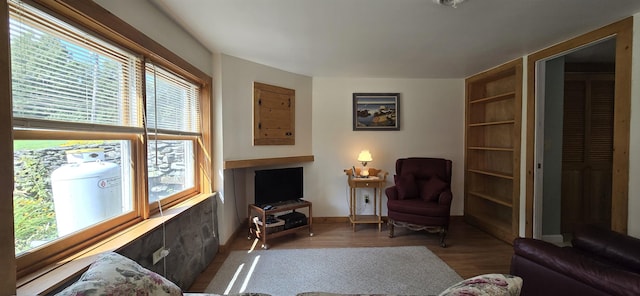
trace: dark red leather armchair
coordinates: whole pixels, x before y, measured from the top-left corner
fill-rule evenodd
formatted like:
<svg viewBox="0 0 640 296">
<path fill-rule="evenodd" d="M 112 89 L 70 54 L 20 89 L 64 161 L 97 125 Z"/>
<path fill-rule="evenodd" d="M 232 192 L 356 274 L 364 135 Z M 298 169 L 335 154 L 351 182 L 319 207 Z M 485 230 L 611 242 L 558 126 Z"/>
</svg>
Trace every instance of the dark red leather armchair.
<svg viewBox="0 0 640 296">
<path fill-rule="evenodd" d="M 389 237 L 394 237 L 394 226 L 406 227 L 411 230 L 426 230 L 430 232 L 439 232 L 441 236 L 440 245 L 446 248 L 445 239 L 449 225 L 452 196 L 451 187 L 452 161 L 439 158 L 425 158 L 411 157 L 396 160 L 396 173 L 394 177 L 395 185 L 385 190 L 388 200 L 387 204 L 388 212 Z"/>
</svg>

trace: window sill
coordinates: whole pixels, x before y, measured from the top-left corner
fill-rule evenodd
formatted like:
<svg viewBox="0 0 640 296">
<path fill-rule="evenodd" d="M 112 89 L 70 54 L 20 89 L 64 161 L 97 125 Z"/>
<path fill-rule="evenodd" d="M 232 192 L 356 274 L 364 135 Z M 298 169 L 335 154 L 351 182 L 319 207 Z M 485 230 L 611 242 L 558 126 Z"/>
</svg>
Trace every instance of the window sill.
<svg viewBox="0 0 640 296">
<path fill-rule="evenodd" d="M 92 246 L 87 248 L 81 252 L 77 253 L 18 280 L 17 287 L 17 295 L 41 295 L 49 293 L 61 285 L 86 271 L 90 264 L 96 260 L 98 255 L 104 252 L 115 251 L 150 232 L 188 209 L 211 197 L 216 194 L 200 194 L 184 201 L 163 211 L 163 215 L 157 214 Z"/>
</svg>

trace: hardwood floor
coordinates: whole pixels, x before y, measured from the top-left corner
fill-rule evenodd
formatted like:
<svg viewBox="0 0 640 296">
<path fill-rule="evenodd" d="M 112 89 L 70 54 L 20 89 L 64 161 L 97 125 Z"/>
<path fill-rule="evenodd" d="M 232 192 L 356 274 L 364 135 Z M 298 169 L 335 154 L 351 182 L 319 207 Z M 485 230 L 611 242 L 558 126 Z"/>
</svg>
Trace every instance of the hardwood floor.
<svg viewBox="0 0 640 296">
<path fill-rule="evenodd" d="M 313 229 L 314 237 L 309 237 L 307 231 L 302 231 L 270 241 L 270 249 L 319 248 L 379 247 L 407 246 L 424 245 L 444 261 L 462 277 L 467 278 L 484 273 L 509 273 L 510 262 L 513 251 L 512 246 L 464 222 L 462 217 L 452 217 L 448 235 L 446 239 L 447 247 L 442 249 L 439 245 L 439 236 L 435 234 L 430 234 L 424 231 L 415 232 L 400 228 L 396 228 L 394 238 L 389 238 L 385 224 L 381 233 L 375 225 L 358 225 L 355 233 L 349 223 L 321 223 L 314 220 Z M 228 255 L 228 251 L 243 250 L 249 250 L 255 241 L 249 240 L 241 231 L 241 235 L 230 241 L 226 252 L 218 253 L 212 262 L 190 287 L 188 292 L 203 292 L 218 270 Z M 256 248 L 261 247 L 258 242 Z"/>
</svg>

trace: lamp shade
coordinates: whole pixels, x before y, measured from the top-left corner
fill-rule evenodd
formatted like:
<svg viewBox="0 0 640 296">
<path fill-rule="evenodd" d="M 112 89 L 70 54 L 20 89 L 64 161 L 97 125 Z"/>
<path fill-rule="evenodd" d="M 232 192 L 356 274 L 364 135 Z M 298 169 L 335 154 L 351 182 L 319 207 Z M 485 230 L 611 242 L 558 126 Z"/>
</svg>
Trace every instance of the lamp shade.
<svg viewBox="0 0 640 296">
<path fill-rule="evenodd" d="M 369 150 L 362 150 L 359 154 L 357 160 L 361 162 L 367 162 L 372 161 L 372 156 Z"/>
</svg>

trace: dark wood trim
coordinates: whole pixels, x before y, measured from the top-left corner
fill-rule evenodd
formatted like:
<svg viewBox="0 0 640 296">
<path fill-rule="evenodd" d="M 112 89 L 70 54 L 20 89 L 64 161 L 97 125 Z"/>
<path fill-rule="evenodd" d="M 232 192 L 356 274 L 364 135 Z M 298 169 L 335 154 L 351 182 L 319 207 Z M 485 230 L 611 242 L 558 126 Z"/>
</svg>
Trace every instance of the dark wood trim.
<svg viewBox="0 0 640 296">
<path fill-rule="evenodd" d="M 232 249 L 232 245 L 231 245 L 233 241 L 244 238 L 248 238 L 248 223 L 247 219 L 241 219 L 242 221 L 236 230 L 234 231 L 225 244 L 223 244 L 219 245 L 218 254 L 225 254 L 229 253 Z"/>
<path fill-rule="evenodd" d="M 536 75 L 535 68 L 537 62 L 590 43 L 612 36 L 616 36 L 615 89 L 614 134 L 614 144 L 612 189 L 612 217 L 611 226 L 613 230 L 623 233 L 627 233 L 628 215 L 629 158 L 630 128 L 631 89 L 633 22 L 633 16 L 569 40 L 532 54 L 528 58 L 527 102 L 526 169 L 527 174 L 526 183 L 525 236 L 533 237 L 534 176 L 535 168 L 534 158 L 535 154 L 535 137 L 536 95 L 535 91 Z"/>
<path fill-rule="evenodd" d="M 633 29 L 633 18 L 630 18 L 620 24 L 619 30 L 616 35 L 616 57 L 614 127 L 614 133 L 612 189 L 612 217 L 611 226 L 613 230 L 626 234 L 628 230 L 628 215 L 629 161 L 630 138 L 631 100 L 632 59 Z"/>
<path fill-rule="evenodd" d="M 0 269 L 0 295 L 14 295 L 16 292 L 16 266 L 14 240 L 13 199 L 13 159 L 12 126 L 11 87 L 9 37 L 8 7 L 6 0 L 0 3 L 0 13 L 4 21 L 0 23 L 0 30 L 2 38 L 0 38 L 0 68 L 3 72 L 0 79 L 0 92 L 1 90 L 0 101 L 0 134 L 3 135 L 0 139 L 0 163 L 4 164 L 0 166 L 0 237 L 2 237 L 2 243 L 0 243 L 0 266 L 4 266 Z"/>
<path fill-rule="evenodd" d="M 349 223 L 349 225 L 351 225 L 350 222 L 349 217 L 313 217 L 314 224 L 315 223 Z M 383 217 L 383 221 L 386 221 L 386 217 Z"/>
<path fill-rule="evenodd" d="M 201 96 L 204 98 L 200 101 L 201 105 L 201 132 L 202 136 L 199 145 L 198 155 L 200 166 L 199 180 L 201 192 L 213 192 L 215 188 L 213 182 L 214 178 L 213 173 L 213 132 L 214 128 L 213 119 L 214 110 L 212 102 L 213 79 L 209 77 L 202 86 L 201 91 Z"/>
</svg>

